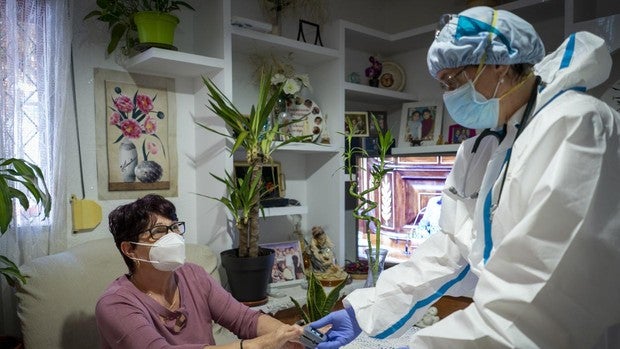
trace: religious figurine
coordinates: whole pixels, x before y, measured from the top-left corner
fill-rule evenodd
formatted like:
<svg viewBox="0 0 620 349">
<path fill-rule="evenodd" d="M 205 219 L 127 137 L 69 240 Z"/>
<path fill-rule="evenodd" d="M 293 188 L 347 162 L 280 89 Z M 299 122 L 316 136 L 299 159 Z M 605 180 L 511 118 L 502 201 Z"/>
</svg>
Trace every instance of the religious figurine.
<svg viewBox="0 0 620 349">
<path fill-rule="evenodd" d="M 311 264 L 316 277 L 322 282 L 327 282 L 347 279 L 348 275 L 345 271 L 336 264 L 335 257 L 333 250 L 334 245 L 326 233 L 321 227 L 316 226 L 312 228 L 312 238 L 310 244 Z"/>
</svg>

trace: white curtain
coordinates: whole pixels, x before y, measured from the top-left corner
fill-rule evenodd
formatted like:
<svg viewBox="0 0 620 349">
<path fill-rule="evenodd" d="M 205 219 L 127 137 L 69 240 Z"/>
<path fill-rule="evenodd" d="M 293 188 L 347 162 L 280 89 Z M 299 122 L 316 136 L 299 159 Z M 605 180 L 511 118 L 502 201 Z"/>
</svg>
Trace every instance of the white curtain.
<svg viewBox="0 0 620 349">
<path fill-rule="evenodd" d="M 34 212 L 24 212 L 18 204 L 15 208 L 14 219 L 8 232 L 0 237 L 0 254 L 6 256 L 18 265 L 66 246 L 66 208 L 68 200 L 65 177 L 65 132 L 68 114 L 66 108 L 71 106 L 72 97 L 70 79 L 71 18 L 69 0 L 0 0 L 0 68 L 2 83 L 0 98 L 0 158 L 16 157 L 25 159 L 41 166 L 52 197 L 52 211 L 49 219 L 43 220 Z M 14 291 L 3 278 L 0 282 L 0 335 L 19 335 L 19 330 L 16 313 Z"/>
</svg>

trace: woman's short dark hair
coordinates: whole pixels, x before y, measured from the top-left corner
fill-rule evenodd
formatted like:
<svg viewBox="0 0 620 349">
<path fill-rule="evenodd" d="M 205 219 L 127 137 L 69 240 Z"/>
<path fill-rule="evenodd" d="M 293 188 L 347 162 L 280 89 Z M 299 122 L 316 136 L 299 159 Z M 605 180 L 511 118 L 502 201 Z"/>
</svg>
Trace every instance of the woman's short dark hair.
<svg viewBox="0 0 620 349">
<path fill-rule="evenodd" d="M 157 216 L 164 217 L 173 221 L 177 221 L 176 209 L 173 203 L 159 195 L 149 194 L 131 203 L 119 206 L 112 211 L 109 215 L 109 228 L 114 238 L 116 245 L 131 273 L 133 273 L 135 268 L 133 261 L 122 253 L 120 245 L 124 241 L 137 242 L 141 233 L 150 228 L 157 222 Z"/>
</svg>

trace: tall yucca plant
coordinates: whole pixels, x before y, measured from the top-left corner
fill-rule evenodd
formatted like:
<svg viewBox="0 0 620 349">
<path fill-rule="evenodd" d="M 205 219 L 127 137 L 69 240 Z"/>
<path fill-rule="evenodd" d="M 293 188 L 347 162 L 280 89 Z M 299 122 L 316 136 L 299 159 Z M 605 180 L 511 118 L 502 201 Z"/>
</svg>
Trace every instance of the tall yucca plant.
<svg viewBox="0 0 620 349">
<path fill-rule="evenodd" d="M 31 206 L 27 195 L 29 192 L 37 204 L 42 206 L 44 216 L 48 218 L 51 208 L 51 198 L 44 179 L 43 173 L 39 167 L 29 162 L 20 159 L 12 158 L 0 158 L 0 234 L 4 234 L 8 229 L 13 217 L 13 199 L 17 199 L 22 207 L 26 210 Z M 0 255 L 0 272 L 12 287 L 19 282 L 25 283 L 26 281 L 16 264 L 3 255 Z M 26 191 L 24 192 L 11 186 L 11 183 L 15 184 L 20 183 L 25 187 Z"/>
<path fill-rule="evenodd" d="M 312 136 L 291 137 L 281 142 L 274 142 L 277 136 L 281 134 L 280 129 L 282 125 L 269 123 L 270 117 L 278 98 L 280 91 L 272 91 L 270 81 L 271 73 L 263 73 L 260 82 L 257 105 L 253 106 L 249 115 L 242 114 L 217 86 L 209 78 L 203 78 L 210 98 L 208 108 L 223 120 L 231 134 L 227 134 L 200 123 L 195 123 L 200 127 L 225 137 L 231 138 L 234 142 L 231 152 L 231 156 L 239 149 L 244 149 L 246 154 L 246 160 L 249 166 L 245 178 L 237 178 L 227 173 L 225 177 L 213 176 L 227 186 L 228 195 L 220 198 L 215 198 L 226 206 L 235 220 L 235 224 L 239 234 L 239 257 L 257 257 L 258 253 L 260 198 L 266 193 L 262 181 L 263 164 L 273 163 L 272 155 L 275 150 L 289 143 L 303 141 Z"/>
</svg>

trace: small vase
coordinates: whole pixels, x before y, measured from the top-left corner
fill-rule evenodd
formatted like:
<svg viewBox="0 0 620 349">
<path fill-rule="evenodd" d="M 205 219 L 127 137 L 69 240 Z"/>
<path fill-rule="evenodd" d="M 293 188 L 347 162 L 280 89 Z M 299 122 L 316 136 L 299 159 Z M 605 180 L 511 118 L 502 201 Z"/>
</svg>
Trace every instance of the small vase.
<svg viewBox="0 0 620 349">
<path fill-rule="evenodd" d="M 280 134 L 276 138 L 276 140 L 284 141 L 288 138 L 289 132 L 287 126 L 281 126 L 288 121 L 289 115 L 287 111 L 287 98 L 286 94 L 282 93 L 278 96 L 272 115 L 272 119 L 270 122 L 272 126 L 279 125 L 279 130 Z"/>
<path fill-rule="evenodd" d="M 369 86 L 376 87 L 380 86 L 379 85 L 379 79 L 377 78 L 370 78 L 368 82 Z"/>
<path fill-rule="evenodd" d="M 281 34 L 281 10 L 276 10 L 274 16 L 274 21 L 273 19 L 271 34 L 280 36 Z"/>
<path fill-rule="evenodd" d="M 120 143 L 118 156 L 120 173 L 122 178 L 123 182 L 135 182 L 136 178 L 134 171 L 137 165 L 137 156 L 138 158 L 137 150 L 135 146 L 131 140 L 125 137 Z"/>
<path fill-rule="evenodd" d="M 378 271 L 376 274 L 376 278 L 373 269 L 373 265 L 375 265 L 376 255 L 376 249 L 372 248 L 372 254 L 370 249 L 364 249 L 367 256 L 368 261 L 368 276 L 366 281 L 363 287 L 374 287 L 381 273 L 384 269 L 385 260 L 387 255 L 388 251 L 387 249 L 379 249 L 379 256 Z"/>
</svg>

